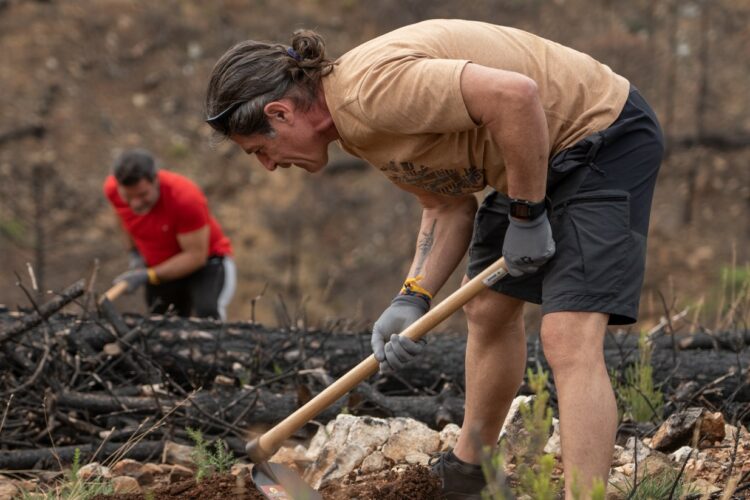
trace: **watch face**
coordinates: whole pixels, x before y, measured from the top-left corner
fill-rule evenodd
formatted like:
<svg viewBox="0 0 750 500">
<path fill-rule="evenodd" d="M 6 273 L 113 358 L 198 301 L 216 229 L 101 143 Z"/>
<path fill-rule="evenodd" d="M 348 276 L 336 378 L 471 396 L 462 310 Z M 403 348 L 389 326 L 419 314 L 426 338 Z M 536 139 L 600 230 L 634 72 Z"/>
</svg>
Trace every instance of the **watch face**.
<svg viewBox="0 0 750 500">
<path fill-rule="evenodd" d="M 531 215 L 531 210 L 528 204 L 520 202 L 512 202 L 510 208 L 511 216 L 519 218 L 529 218 Z"/>
<path fill-rule="evenodd" d="M 536 203 L 529 202 L 525 200 L 512 200 L 510 204 L 510 215 L 515 218 L 528 220 L 533 219 L 542 214 L 546 208 L 544 202 Z"/>
</svg>

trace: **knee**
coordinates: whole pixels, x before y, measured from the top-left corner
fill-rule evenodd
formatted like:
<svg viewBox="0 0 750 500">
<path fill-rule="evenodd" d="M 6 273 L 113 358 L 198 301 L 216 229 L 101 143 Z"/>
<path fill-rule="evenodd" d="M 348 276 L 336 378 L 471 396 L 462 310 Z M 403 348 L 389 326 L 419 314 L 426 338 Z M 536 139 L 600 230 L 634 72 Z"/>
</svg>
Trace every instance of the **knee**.
<svg viewBox="0 0 750 500">
<path fill-rule="evenodd" d="M 584 357 L 578 347 L 581 347 L 570 342 L 570 334 L 567 334 L 557 329 L 547 327 L 542 329 L 540 334 L 544 355 L 553 372 L 555 372 L 566 368 L 573 367 L 582 362 Z"/>
<path fill-rule="evenodd" d="M 506 331 L 510 330 L 523 332 L 523 303 L 515 299 L 502 295 L 487 289 L 479 294 L 463 306 L 463 310 L 470 325 L 475 330 L 492 332 L 493 336 L 497 331 Z"/>
<path fill-rule="evenodd" d="M 541 338 L 544 355 L 553 371 L 558 371 L 573 368 L 594 368 L 598 362 L 604 364 L 604 337 L 607 327 L 607 315 L 599 313 L 584 313 L 564 312 L 547 314 L 542 320 Z"/>
<path fill-rule="evenodd" d="M 603 363 L 603 353 L 602 349 L 603 335 L 588 334 L 581 329 L 569 328 L 543 323 L 540 336 L 545 357 L 553 372 L 562 372 L 566 370 L 583 368 L 592 369 L 599 362 Z"/>
</svg>

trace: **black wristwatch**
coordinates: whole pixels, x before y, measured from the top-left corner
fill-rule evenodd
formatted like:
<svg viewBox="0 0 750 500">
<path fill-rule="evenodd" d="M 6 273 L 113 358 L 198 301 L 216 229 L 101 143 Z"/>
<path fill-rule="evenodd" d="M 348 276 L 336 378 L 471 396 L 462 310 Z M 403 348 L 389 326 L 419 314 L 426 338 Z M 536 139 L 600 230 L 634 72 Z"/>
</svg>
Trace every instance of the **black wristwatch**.
<svg viewBox="0 0 750 500">
<path fill-rule="evenodd" d="M 530 221 L 535 219 L 544 213 L 546 209 L 545 199 L 539 202 L 532 202 L 521 199 L 510 199 L 510 205 L 509 212 L 511 216 L 518 219 Z"/>
</svg>

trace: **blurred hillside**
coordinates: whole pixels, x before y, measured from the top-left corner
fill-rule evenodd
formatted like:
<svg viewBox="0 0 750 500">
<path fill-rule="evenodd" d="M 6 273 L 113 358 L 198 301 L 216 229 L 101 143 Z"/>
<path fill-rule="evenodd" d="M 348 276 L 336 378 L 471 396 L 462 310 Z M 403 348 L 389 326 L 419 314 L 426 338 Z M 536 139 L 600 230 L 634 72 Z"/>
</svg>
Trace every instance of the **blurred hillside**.
<svg viewBox="0 0 750 500">
<path fill-rule="evenodd" d="M 378 172 L 332 149 L 332 165 L 320 175 L 266 171 L 230 143 L 212 146 L 202 107 L 207 77 L 216 59 L 235 42 L 249 38 L 287 42 L 294 28 L 314 28 L 326 38 L 331 56 L 339 55 L 358 43 L 399 26 L 429 18 L 467 18 L 515 26 L 587 52 L 632 81 L 655 106 L 669 139 L 669 153 L 657 185 L 642 313 L 646 324 L 664 312 L 660 293 L 670 307 L 704 299 L 707 310 L 722 300 L 720 274 L 728 268 L 741 269 L 749 261 L 750 155 L 750 3 L 746 1 L 478 0 L 467 4 L 443 0 L 299 0 L 295 1 L 101 0 L 0 0 L 0 256 L 0 302 L 12 307 L 29 304 L 16 284 L 16 272 L 28 285 L 27 262 L 32 264 L 43 287 L 60 289 L 76 279 L 90 276 L 95 258 L 100 264 L 96 288 L 102 292 L 127 263 L 112 211 L 101 194 L 101 184 L 114 157 L 125 147 L 146 147 L 161 158 L 163 166 L 192 177 L 204 188 L 215 214 L 233 241 L 239 272 L 238 290 L 230 310 L 230 319 L 254 319 L 269 324 L 305 321 L 313 325 L 340 323 L 340 328 L 354 328 L 375 318 L 399 287 L 411 259 L 420 212 L 411 197 L 395 188 Z M 117 307 L 142 311 L 140 298 L 125 298 Z M 461 279 L 457 272 L 446 290 L 454 289 Z M 459 316 L 447 327 L 463 330 Z"/>
</svg>

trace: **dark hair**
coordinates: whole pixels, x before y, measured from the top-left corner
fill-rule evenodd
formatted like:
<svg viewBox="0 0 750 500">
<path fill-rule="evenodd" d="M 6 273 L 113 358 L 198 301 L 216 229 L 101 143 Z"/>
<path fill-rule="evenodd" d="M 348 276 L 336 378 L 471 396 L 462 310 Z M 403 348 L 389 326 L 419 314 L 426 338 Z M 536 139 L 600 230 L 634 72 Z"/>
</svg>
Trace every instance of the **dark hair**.
<svg viewBox="0 0 750 500">
<path fill-rule="evenodd" d="M 123 152 L 115 161 L 112 169 L 114 177 L 120 185 L 127 186 L 135 185 L 143 179 L 153 182 L 156 177 L 157 168 L 153 157 L 150 152 L 143 149 L 134 149 Z"/>
<path fill-rule="evenodd" d="M 293 33 L 291 46 L 249 40 L 237 44 L 228 50 L 216 63 L 211 74 L 205 102 L 207 121 L 218 134 L 227 137 L 235 134 L 248 135 L 257 133 L 268 134 L 272 129 L 263 111 L 266 104 L 288 96 L 304 110 L 313 104 L 322 78 L 332 70 L 334 63 L 325 57 L 325 44 L 321 36 L 311 30 L 298 30 Z"/>
</svg>

